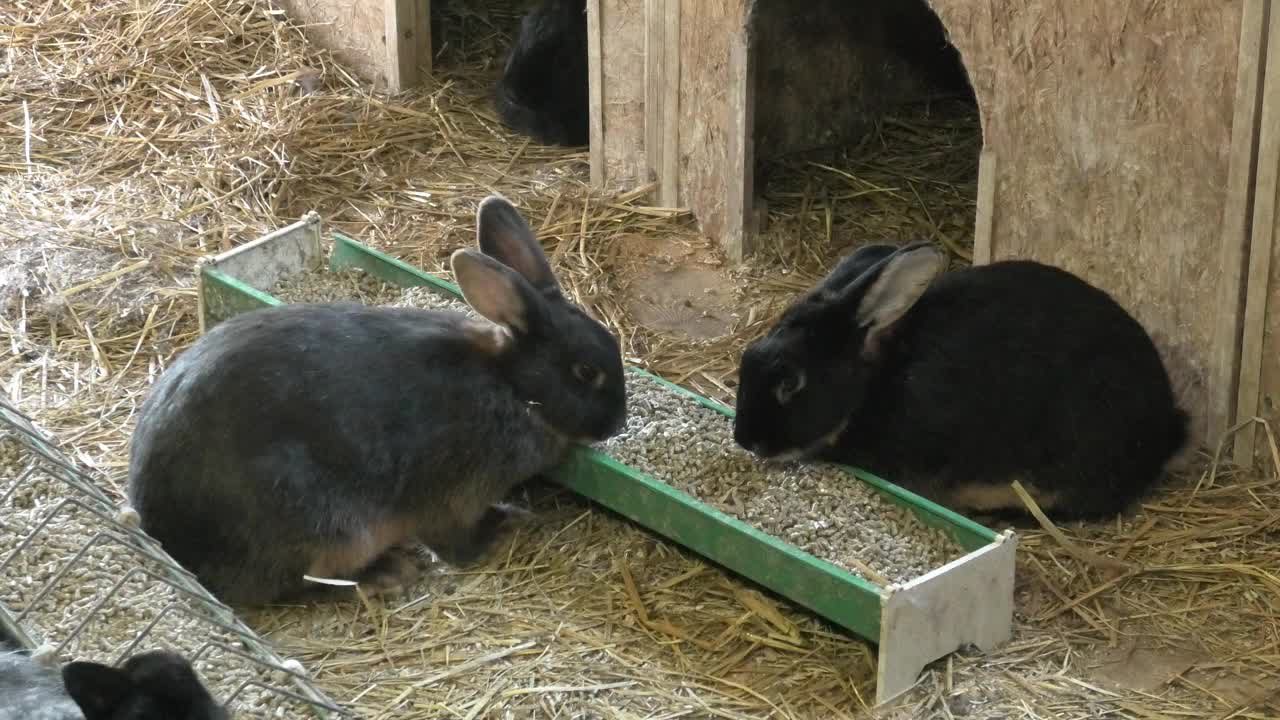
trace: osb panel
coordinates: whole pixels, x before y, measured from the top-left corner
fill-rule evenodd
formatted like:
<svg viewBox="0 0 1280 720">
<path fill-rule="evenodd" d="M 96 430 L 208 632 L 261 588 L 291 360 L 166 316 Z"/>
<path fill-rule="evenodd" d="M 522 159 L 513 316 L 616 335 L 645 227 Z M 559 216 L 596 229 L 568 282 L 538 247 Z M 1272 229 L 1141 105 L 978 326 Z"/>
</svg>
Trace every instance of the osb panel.
<svg viewBox="0 0 1280 720">
<path fill-rule="evenodd" d="M 386 26 L 384 0 L 278 0 L 288 17 L 295 23 L 302 26 L 305 34 L 311 42 L 330 51 L 338 61 L 351 68 L 362 78 L 381 88 L 387 87 L 388 81 L 387 53 L 384 38 Z"/>
<path fill-rule="evenodd" d="M 731 183 L 725 172 L 731 165 L 729 154 L 745 140 L 741 126 L 743 108 L 735 103 L 735 93 L 729 91 L 731 84 L 742 80 L 731 76 L 739 69 L 730 70 L 731 43 L 742 41 L 747 16 L 746 0 L 684 0 L 681 5 L 680 32 L 681 36 L 679 125 L 680 167 L 679 194 L 682 202 L 694 212 L 704 233 L 717 239 L 725 232 L 731 205 L 728 194 Z"/>
<path fill-rule="evenodd" d="M 1160 2 L 1114 2 L 1110 0 L 1028 0 L 931 0 L 966 60 L 980 102 L 985 143 L 999 158 L 994 202 L 993 259 L 1026 257 L 1066 267 L 1111 293 L 1149 329 L 1165 358 L 1181 400 L 1194 417 L 1193 436 L 1203 441 L 1207 411 L 1205 388 L 1209 346 L 1216 314 L 1220 230 L 1225 202 L 1241 0 L 1164 0 Z"/>
<path fill-rule="evenodd" d="M 601 61 L 602 65 L 605 183 L 612 187 L 633 187 L 648 182 L 644 149 L 645 130 L 644 111 L 645 23 L 644 0 L 600 0 Z"/>
</svg>

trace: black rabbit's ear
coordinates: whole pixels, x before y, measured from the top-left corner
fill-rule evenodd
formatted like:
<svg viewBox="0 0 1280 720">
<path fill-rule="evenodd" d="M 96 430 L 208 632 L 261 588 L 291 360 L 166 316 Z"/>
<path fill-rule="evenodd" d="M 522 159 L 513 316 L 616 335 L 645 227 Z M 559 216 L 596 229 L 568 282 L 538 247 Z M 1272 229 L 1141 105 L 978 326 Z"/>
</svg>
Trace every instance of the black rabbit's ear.
<svg viewBox="0 0 1280 720">
<path fill-rule="evenodd" d="M 484 199 L 477 209 L 477 240 L 481 251 L 517 272 L 539 291 L 558 290 L 559 286 L 548 261 L 531 228 L 511 203 L 495 194 Z"/>
<path fill-rule="evenodd" d="M 92 662 L 77 661 L 66 664 L 62 670 L 63 684 L 69 696 L 77 703 L 87 720 L 95 720 L 108 717 L 130 691 L 131 687 L 131 680 L 123 670 Z"/>
<path fill-rule="evenodd" d="M 837 297 L 843 294 L 855 281 L 897 250 L 895 246 L 884 244 L 869 244 L 860 248 L 840 261 L 837 265 L 819 284 L 818 291 L 829 298 Z"/>
<path fill-rule="evenodd" d="M 481 316 L 516 333 L 524 334 L 528 331 L 532 304 L 537 302 L 529 285 L 510 268 L 490 257 L 470 249 L 458 249 L 451 255 L 450 264 L 465 301 Z"/>
<path fill-rule="evenodd" d="M 881 333 L 906 314 L 925 292 L 934 278 L 945 270 L 947 263 L 946 256 L 930 245 L 913 245 L 898 251 L 880 266 L 876 277 L 862 294 L 855 313 L 858 325 L 867 329 L 866 347 L 873 349 Z"/>
</svg>

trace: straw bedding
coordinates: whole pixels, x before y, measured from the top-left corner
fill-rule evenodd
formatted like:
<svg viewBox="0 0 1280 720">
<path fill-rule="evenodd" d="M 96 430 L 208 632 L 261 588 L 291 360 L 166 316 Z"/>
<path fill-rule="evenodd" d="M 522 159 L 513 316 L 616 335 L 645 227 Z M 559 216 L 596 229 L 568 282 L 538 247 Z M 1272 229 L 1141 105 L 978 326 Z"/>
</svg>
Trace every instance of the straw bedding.
<svg viewBox="0 0 1280 720">
<path fill-rule="evenodd" d="M 736 352 L 856 242 L 928 237 L 964 259 L 972 232 L 977 123 L 934 106 L 888 121 L 861 147 L 824 158 L 794 159 L 771 168 L 765 251 L 746 268 L 728 269 L 685 214 L 644 206 L 643 193 L 605 194 L 585 189 L 585 152 L 537 146 L 503 131 L 489 109 L 487 94 L 519 8 L 491 0 L 447 5 L 435 85 L 394 98 L 373 95 L 262 0 L 74 0 L 53 4 L 15 0 L 0 11 L 0 162 L 0 374 L 6 393 L 120 489 L 134 414 L 151 381 L 196 335 L 193 261 L 287 224 L 312 208 L 343 231 L 425 269 L 439 272 L 452 249 L 474 243 L 474 203 L 495 189 L 513 199 L 538 231 L 568 292 L 618 332 L 628 359 L 705 394 L 731 399 Z M 874 649 L 556 488 L 534 486 L 524 500 L 536 517 L 512 530 L 480 567 L 439 568 L 402 601 L 267 608 L 247 613 L 252 624 L 305 664 L 322 688 L 368 717 L 710 717 L 837 718 L 858 716 L 874 684 Z M 1275 717 L 1280 679 L 1280 540 L 1276 467 L 1245 473 L 1206 460 L 1121 523 L 1027 531 L 1020 546 L 1017 635 L 1010 645 L 986 656 L 957 655 L 939 664 L 890 716 L 917 718 Z M 724 336 L 699 341 L 637 324 L 625 303 L 639 273 L 664 255 L 714 270 L 732 284 L 737 314 Z"/>
</svg>

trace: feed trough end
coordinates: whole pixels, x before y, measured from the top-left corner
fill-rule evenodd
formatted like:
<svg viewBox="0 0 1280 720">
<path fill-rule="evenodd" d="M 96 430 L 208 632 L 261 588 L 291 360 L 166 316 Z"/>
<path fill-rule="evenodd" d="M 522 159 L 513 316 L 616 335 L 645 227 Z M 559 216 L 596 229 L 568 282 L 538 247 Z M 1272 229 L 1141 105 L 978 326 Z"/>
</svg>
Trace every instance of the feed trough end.
<svg viewBox="0 0 1280 720">
<path fill-rule="evenodd" d="M 764 587 L 879 646 L 877 703 L 887 702 L 911 687 L 924 666 L 968 645 L 988 650 L 1011 636 L 1016 535 L 1009 531 L 999 534 L 869 473 L 846 467 L 851 482 L 864 482 L 890 503 L 908 509 L 923 525 L 944 531 L 965 554 L 910 581 L 881 587 L 723 512 L 594 448 L 579 448 L 551 475 L 558 483 Z M 283 302 L 266 292 L 282 278 L 319 269 L 324 265 L 319 218 L 311 213 L 304 220 L 200 264 L 201 330 L 239 313 Z M 404 288 L 424 286 L 453 299 L 461 298 L 456 286 L 334 231 L 329 270 L 360 269 L 389 284 Z M 732 409 L 635 368 L 628 371 L 658 382 L 675 394 L 731 418 Z"/>
</svg>

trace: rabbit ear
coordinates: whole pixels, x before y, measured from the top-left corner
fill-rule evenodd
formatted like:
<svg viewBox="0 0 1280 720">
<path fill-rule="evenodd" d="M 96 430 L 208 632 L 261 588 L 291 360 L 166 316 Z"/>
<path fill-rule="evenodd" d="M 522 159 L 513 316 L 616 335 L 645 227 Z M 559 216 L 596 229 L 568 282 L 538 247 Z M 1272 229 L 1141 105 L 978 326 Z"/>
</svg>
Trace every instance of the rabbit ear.
<svg viewBox="0 0 1280 720">
<path fill-rule="evenodd" d="M 860 248 L 840 261 L 837 265 L 820 283 L 817 287 L 819 294 L 828 298 L 838 298 L 859 278 L 899 249 L 889 244 L 869 244 Z"/>
<path fill-rule="evenodd" d="M 908 312 L 924 293 L 934 278 L 946 268 L 947 257 L 930 245 L 905 247 L 896 253 L 882 264 L 877 277 L 863 293 L 856 312 L 856 319 L 859 326 L 867 328 L 867 346 L 872 349 L 880 334 Z"/>
<path fill-rule="evenodd" d="M 77 661 L 66 664 L 62 670 L 63 683 L 68 695 L 74 700 L 84 714 L 86 720 L 95 720 L 108 717 L 131 689 L 131 680 L 123 670 L 92 662 Z"/>
<path fill-rule="evenodd" d="M 499 196 L 494 195 L 483 199 L 477 210 L 477 239 L 481 251 L 519 273 L 538 291 L 559 290 L 559 286 L 548 261 L 531 228 L 511 203 Z"/>
<path fill-rule="evenodd" d="M 536 302 L 533 291 L 524 280 L 511 269 L 494 259 L 471 249 L 459 249 L 452 254 L 450 260 L 451 267 L 466 302 L 483 317 L 514 332 L 523 334 L 528 331 L 532 303 Z"/>
</svg>

